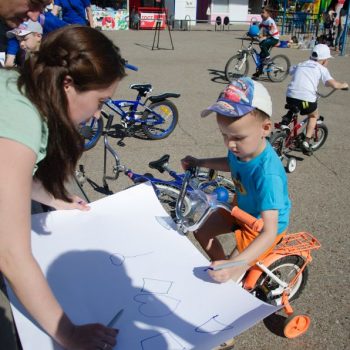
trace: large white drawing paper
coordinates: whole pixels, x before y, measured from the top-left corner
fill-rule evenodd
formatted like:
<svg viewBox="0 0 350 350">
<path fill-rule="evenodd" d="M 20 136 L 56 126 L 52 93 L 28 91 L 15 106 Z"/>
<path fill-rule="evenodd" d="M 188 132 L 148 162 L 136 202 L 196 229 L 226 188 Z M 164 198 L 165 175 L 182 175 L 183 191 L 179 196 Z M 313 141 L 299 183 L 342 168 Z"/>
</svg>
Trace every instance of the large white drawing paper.
<svg viewBox="0 0 350 350">
<path fill-rule="evenodd" d="M 232 282 L 217 284 L 210 281 L 204 269 L 209 263 L 195 248 L 190 241 L 171 227 L 172 222 L 158 201 L 151 186 L 143 184 L 92 203 L 90 212 L 70 211 L 58 211 L 47 214 L 34 215 L 32 219 L 32 242 L 33 252 L 46 276 L 54 293 L 68 315 L 77 324 L 96 322 L 107 324 L 120 309 L 125 310 L 115 326 L 120 330 L 116 349 L 149 350 L 164 350 L 211 349 L 226 340 L 244 331 L 277 309 L 258 300 Z M 31 319 L 8 287 L 15 320 L 24 350 L 60 349 Z"/>
</svg>

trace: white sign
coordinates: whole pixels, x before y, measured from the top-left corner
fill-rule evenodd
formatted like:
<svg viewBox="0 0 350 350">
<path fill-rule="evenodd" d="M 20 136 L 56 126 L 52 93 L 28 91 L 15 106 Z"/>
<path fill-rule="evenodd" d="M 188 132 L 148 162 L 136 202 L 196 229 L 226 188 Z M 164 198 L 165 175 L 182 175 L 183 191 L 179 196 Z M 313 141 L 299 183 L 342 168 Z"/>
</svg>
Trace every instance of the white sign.
<svg viewBox="0 0 350 350">
<path fill-rule="evenodd" d="M 47 214 L 34 215 L 32 219 L 32 242 L 33 252 L 46 276 L 52 290 L 70 318 L 77 324 L 96 322 L 107 324 L 120 309 L 124 311 L 116 326 L 120 330 L 116 349 L 149 350 L 165 350 L 210 349 L 242 332 L 275 311 L 276 308 L 259 301 L 233 282 L 222 284 L 213 283 L 204 270 L 208 262 L 186 237 L 181 235 L 171 227 L 173 223 L 158 201 L 151 186 L 143 184 L 92 203 L 90 212 L 72 211 L 58 211 Z M 13 312 L 22 345 L 24 350 L 61 349 L 33 323 L 12 292 L 8 288 Z"/>
</svg>

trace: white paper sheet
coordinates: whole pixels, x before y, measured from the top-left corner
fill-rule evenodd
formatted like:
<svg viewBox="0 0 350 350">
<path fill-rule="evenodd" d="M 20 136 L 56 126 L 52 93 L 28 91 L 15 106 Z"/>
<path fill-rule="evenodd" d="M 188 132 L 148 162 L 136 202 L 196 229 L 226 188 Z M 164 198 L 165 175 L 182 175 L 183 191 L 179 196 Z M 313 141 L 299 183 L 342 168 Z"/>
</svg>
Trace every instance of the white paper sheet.
<svg viewBox="0 0 350 350">
<path fill-rule="evenodd" d="M 217 284 L 210 281 L 204 269 L 209 263 L 195 248 L 189 240 L 171 228 L 172 222 L 158 201 L 150 185 L 143 184 L 92 203 L 90 212 L 70 211 L 58 211 L 47 214 L 34 215 L 32 219 L 32 242 L 33 252 L 47 278 L 52 290 L 70 318 L 77 324 L 92 322 L 108 323 L 121 308 L 125 310 L 115 327 L 120 330 L 116 349 L 165 350 L 210 349 L 242 332 L 275 311 L 276 308 L 261 302 L 232 282 Z M 24 350 L 61 349 L 33 323 L 8 287 L 16 324 Z"/>
</svg>

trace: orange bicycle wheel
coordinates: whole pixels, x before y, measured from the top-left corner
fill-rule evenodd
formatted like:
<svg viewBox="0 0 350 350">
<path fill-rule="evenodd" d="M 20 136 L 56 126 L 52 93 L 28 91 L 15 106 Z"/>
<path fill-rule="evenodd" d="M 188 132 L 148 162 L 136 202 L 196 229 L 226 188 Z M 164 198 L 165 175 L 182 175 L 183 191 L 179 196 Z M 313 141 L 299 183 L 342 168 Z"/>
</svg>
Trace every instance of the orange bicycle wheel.
<svg viewBox="0 0 350 350">
<path fill-rule="evenodd" d="M 303 334 L 307 331 L 310 325 L 311 321 L 310 317 L 306 315 L 292 315 L 286 319 L 284 327 L 284 334 L 286 338 L 295 338 L 302 335 Z"/>
</svg>

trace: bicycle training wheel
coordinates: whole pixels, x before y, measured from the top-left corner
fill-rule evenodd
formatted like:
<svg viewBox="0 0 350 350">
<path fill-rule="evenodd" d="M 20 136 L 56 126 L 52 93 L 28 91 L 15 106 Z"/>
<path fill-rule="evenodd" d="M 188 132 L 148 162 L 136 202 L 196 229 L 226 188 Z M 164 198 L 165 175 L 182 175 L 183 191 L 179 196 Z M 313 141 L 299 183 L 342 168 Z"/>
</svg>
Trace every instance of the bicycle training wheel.
<svg viewBox="0 0 350 350">
<path fill-rule="evenodd" d="M 310 140 L 310 144 L 313 151 L 315 151 L 322 147 L 322 146 L 325 142 L 328 136 L 328 129 L 326 125 L 324 124 L 319 124 L 321 125 L 317 125 L 317 130 L 315 130 L 312 139 Z"/>
<path fill-rule="evenodd" d="M 281 131 L 276 131 L 278 132 L 274 132 L 270 137 L 269 141 L 272 146 L 276 152 L 279 157 L 282 157 L 284 153 L 286 146 L 285 147 L 286 138 L 287 136 L 285 132 Z"/>
<path fill-rule="evenodd" d="M 154 113 L 146 109 L 142 118 L 142 128 L 145 135 L 151 139 L 157 140 L 166 138 L 172 133 L 176 126 L 178 121 L 178 111 L 176 107 L 172 102 L 167 100 L 163 100 L 163 101 L 150 104 L 148 108 L 152 110 Z M 160 120 L 160 117 L 163 118 L 163 121 Z"/>
<path fill-rule="evenodd" d="M 91 149 L 96 145 L 99 140 L 100 136 L 101 137 L 104 126 L 102 116 L 98 119 L 92 117 L 90 120 L 85 123 L 80 125 L 78 130 L 80 134 L 84 139 L 84 151 L 90 150 Z"/>
<path fill-rule="evenodd" d="M 289 256 L 285 256 L 271 264 L 268 268 L 271 272 L 275 274 L 280 279 L 288 284 L 292 281 L 304 265 L 304 260 L 300 256 L 294 255 Z M 303 271 L 299 275 L 293 286 L 291 288 L 289 296 L 289 302 L 298 298 L 305 286 L 308 278 L 308 270 L 306 265 Z M 266 291 L 271 292 L 279 288 L 278 283 L 264 273 L 260 277 L 257 282 L 256 287 L 261 288 Z M 282 293 L 275 295 L 271 296 L 267 295 L 267 302 L 274 305 L 282 305 Z"/>
<path fill-rule="evenodd" d="M 178 188 L 162 183 L 151 182 L 156 188 L 156 193 L 159 200 L 165 209 L 172 219 L 176 219 L 176 203 L 178 196 L 179 198 L 180 191 Z M 182 215 L 186 216 L 190 213 L 191 207 L 191 203 L 190 198 L 186 195 L 184 199 L 184 203 L 181 209 Z"/>
<path fill-rule="evenodd" d="M 234 79 L 241 78 L 239 77 L 246 76 L 249 70 L 249 63 L 247 57 L 242 53 L 238 53 L 230 58 L 227 62 L 225 68 L 225 75 L 226 79 L 230 82 Z"/>
<path fill-rule="evenodd" d="M 268 64 L 267 69 L 267 75 L 269 79 L 273 82 L 280 82 L 282 81 L 288 76 L 290 67 L 291 66 L 290 61 L 288 57 L 284 55 L 278 55 L 274 57 L 273 57 L 271 61 L 272 62 Z"/>
</svg>

